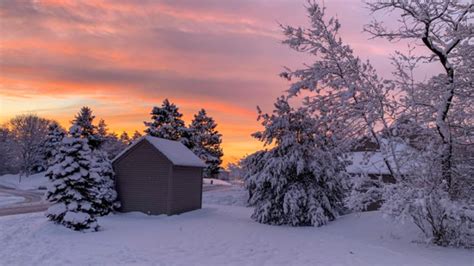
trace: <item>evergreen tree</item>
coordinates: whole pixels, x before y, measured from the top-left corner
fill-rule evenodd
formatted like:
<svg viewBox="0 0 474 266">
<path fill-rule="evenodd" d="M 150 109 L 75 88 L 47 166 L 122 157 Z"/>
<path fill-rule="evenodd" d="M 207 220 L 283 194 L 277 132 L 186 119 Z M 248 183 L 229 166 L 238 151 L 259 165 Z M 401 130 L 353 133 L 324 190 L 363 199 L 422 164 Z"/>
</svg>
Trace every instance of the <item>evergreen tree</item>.
<svg viewBox="0 0 474 266">
<path fill-rule="evenodd" d="M 182 119 L 182 115 L 176 105 L 169 102 L 167 98 L 163 102 L 161 107 L 155 107 L 152 109 L 151 116 L 152 122 L 144 122 L 147 127 L 145 132 L 152 136 L 171 140 L 175 140 L 182 141 L 185 146 L 188 142 L 185 135 L 186 133 L 186 129 L 184 121 Z"/>
<path fill-rule="evenodd" d="M 96 135 L 99 142 L 101 144 L 107 140 L 108 135 L 108 131 L 107 124 L 106 124 L 104 119 L 100 119 L 98 124 L 97 126 L 97 130 Z"/>
<path fill-rule="evenodd" d="M 132 140 L 130 138 L 127 132 L 123 131 L 119 138 L 119 140 L 125 145 L 130 145 Z"/>
<path fill-rule="evenodd" d="M 272 115 L 260 113 L 259 117 L 265 129 L 252 135 L 273 148 L 256 154 L 243 162 L 245 183 L 251 195 L 250 204 L 255 206 L 252 218 L 260 223 L 280 225 L 303 226 L 307 225 L 320 226 L 335 219 L 343 212 L 343 181 L 347 176 L 344 163 L 341 159 L 341 153 L 336 144 L 337 138 L 330 129 L 326 116 L 314 117 L 305 109 L 301 107 L 296 110 L 290 107 L 285 98 L 281 96 L 275 104 L 275 109 Z"/>
<path fill-rule="evenodd" d="M 98 216 L 103 216 L 108 214 L 116 210 L 120 205 L 117 199 L 117 192 L 115 191 L 114 174 L 110 160 L 107 157 L 107 153 L 103 151 L 97 150 L 92 152 L 92 156 L 90 172 L 91 177 L 95 180 L 94 183 L 97 184 L 96 190 L 95 199 L 93 203 L 93 208 Z"/>
<path fill-rule="evenodd" d="M 208 116 L 205 110 L 201 109 L 195 116 L 189 127 L 190 139 L 191 144 L 187 147 L 191 147 L 192 151 L 205 162 L 207 166 L 204 171 L 204 176 L 207 177 L 214 178 L 218 176 L 222 160 L 223 152 L 220 146 L 222 142 L 222 136 L 216 129 L 217 125 L 212 117 Z"/>
<path fill-rule="evenodd" d="M 105 136 L 100 147 L 100 150 L 105 152 L 110 160 L 111 159 L 112 159 L 120 153 L 127 145 L 120 140 L 116 133 L 110 133 Z"/>
<path fill-rule="evenodd" d="M 64 137 L 65 137 L 66 132 L 57 122 L 53 121 L 49 124 L 48 128 L 48 132 L 46 138 L 44 142 L 44 158 L 47 163 L 48 167 L 53 165 L 55 162 L 56 155 L 58 154 L 60 146 Z"/>
<path fill-rule="evenodd" d="M 74 125 L 70 128 L 69 135 L 63 139 L 62 144 L 56 157 L 56 164 L 50 167 L 46 175 L 51 180 L 51 185 L 46 194 L 47 199 L 52 203 L 51 207 L 47 210 L 46 215 L 51 221 L 77 231 L 98 231 L 98 225 L 96 219 L 96 214 L 98 211 L 94 209 L 94 204 L 96 196 L 98 192 L 98 185 L 95 178 L 91 177 L 91 150 L 85 138 L 81 138 L 82 133 L 80 126 Z"/>
<path fill-rule="evenodd" d="M 131 139 L 131 143 L 132 142 L 140 138 L 141 136 L 142 138 L 142 134 L 136 130 L 133 135 Z"/>
<path fill-rule="evenodd" d="M 88 144 L 91 149 L 96 149 L 100 147 L 101 143 L 101 139 L 97 131 L 98 131 L 97 127 L 92 123 L 95 117 L 92 113 L 92 111 L 88 106 L 83 106 L 80 111 L 75 117 L 75 118 L 71 123 L 79 127 L 81 133 L 81 137 L 82 137 L 88 140 Z"/>
</svg>

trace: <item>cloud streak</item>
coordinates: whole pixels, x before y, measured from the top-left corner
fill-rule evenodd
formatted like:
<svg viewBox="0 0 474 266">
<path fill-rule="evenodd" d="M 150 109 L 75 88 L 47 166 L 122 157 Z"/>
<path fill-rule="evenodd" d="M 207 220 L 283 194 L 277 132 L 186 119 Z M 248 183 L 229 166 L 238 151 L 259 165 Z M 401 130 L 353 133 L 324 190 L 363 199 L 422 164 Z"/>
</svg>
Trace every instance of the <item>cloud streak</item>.
<svg viewBox="0 0 474 266">
<path fill-rule="evenodd" d="M 277 76 L 284 66 L 296 67 L 313 59 L 290 50 L 281 44 L 282 35 L 278 23 L 306 26 L 305 1 L 285 0 L 184 0 L 134 1 L 130 0 L 102 1 L 98 0 L 71 2 L 49 0 L 39 1 L 0 1 L 1 40 L 0 46 L 0 123 L 18 113 L 31 111 L 62 121 L 66 126 L 80 105 L 91 105 L 97 116 L 106 119 L 113 131 L 141 129 L 153 105 L 160 104 L 164 98 L 169 98 L 180 106 L 188 122 L 199 108 L 204 107 L 216 118 L 224 135 L 224 148 L 227 162 L 256 149 L 259 145 L 249 135 L 257 129 L 255 108 L 258 104 L 268 111 L 276 97 L 283 93 L 289 84 Z M 380 68 L 389 73 L 387 54 L 399 46 L 366 41 L 368 36 L 361 34 L 362 25 L 368 22 L 367 12 L 359 1 L 334 0 L 327 3 L 328 12 L 339 17 L 343 25 L 342 37 L 354 45 L 356 52 L 364 58 L 370 58 Z"/>
</svg>

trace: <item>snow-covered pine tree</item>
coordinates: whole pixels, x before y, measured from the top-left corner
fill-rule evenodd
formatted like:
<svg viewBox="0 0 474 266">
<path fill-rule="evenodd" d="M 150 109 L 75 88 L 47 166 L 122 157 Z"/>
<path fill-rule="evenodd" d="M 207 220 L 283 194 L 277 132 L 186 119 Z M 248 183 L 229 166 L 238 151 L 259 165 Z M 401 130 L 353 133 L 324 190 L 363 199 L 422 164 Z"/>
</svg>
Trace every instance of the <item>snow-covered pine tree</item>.
<svg viewBox="0 0 474 266">
<path fill-rule="evenodd" d="M 280 225 L 285 224 L 296 226 L 321 226 L 335 219 L 340 215 L 343 209 L 343 203 L 344 189 L 342 181 L 347 177 L 344 163 L 340 158 L 340 151 L 336 145 L 337 135 L 329 129 L 325 116 L 315 117 L 304 108 L 293 109 L 284 97 L 277 99 L 272 116 L 259 111 L 259 117 L 265 129 L 252 135 L 267 145 L 274 145 L 274 147 L 264 152 L 258 154 L 259 160 L 253 160 L 256 164 L 244 166 L 251 171 L 246 171 L 244 178 L 248 187 L 252 187 L 252 196 L 249 202 L 255 206 L 252 218 L 261 223 Z"/>
<path fill-rule="evenodd" d="M 217 125 L 213 118 L 207 115 L 206 110 L 201 109 L 194 117 L 189 127 L 191 145 L 189 145 L 194 153 L 204 161 L 208 165 L 204 170 L 204 177 L 215 178 L 218 176 L 222 160 L 223 152 L 221 146 L 222 140 L 222 136 L 216 129 Z"/>
<path fill-rule="evenodd" d="M 97 223 L 96 216 L 97 211 L 94 206 L 95 199 L 98 192 L 98 185 L 95 179 L 91 175 L 91 150 L 85 138 L 81 138 L 82 133 L 80 126 L 74 125 L 69 129 L 69 136 L 63 138 L 62 144 L 56 157 L 56 161 L 55 165 L 51 166 L 46 174 L 51 182 L 46 195 L 47 198 L 52 204 L 47 211 L 46 215 L 51 221 L 77 231 L 97 231 L 99 227 Z"/>
<path fill-rule="evenodd" d="M 92 110 L 88 107 L 84 106 L 71 122 L 73 126 L 74 125 L 79 126 L 81 133 L 81 137 L 86 138 L 91 149 L 98 149 L 101 144 L 101 139 L 98 135 L 97 128 L 93 123 L 94 118 L 96 117 L 92 114 Z"/>
<path fill-rule="evenodd" d="M 58 154 L 61 143 L 66 134 L 66 132 L 57 122 L 53 121 L 49 124 L 48 128 L 48 132 L 46 138 L 43 145 L 44 147 L 44 159 L 46 160 L 48 167 L 54 165 L 55 163 L 56 155 Z"/>
<path fill-rule="evenodd" d="M 165 99 L 160 107 L 154 106 L 151 112 L 151 122 L 144 122 L 146 127 L 145 132 L 152 136 L 172 140 L 178 140 L 183 142 L 183 144 L 188 145 L 188 141 L 185 137 L 183 140 L 183 135 L 185 135 L 187 131 L 184 121 L 182 119 L 182 115 L 179 111 L 178 107 L 174 104 L 170 103 L 168 99 Z"/>
<path fill-rule="evenodd" d="M 267 150 L 260 150 L 244 157 L 239 163 L 242 169 L 241 173 L 241 177 L 244 181 L 245 188 L 248 192 L 248 198 L 247 202 L 251 205 L 255 204 L 252 200 L 253 195 L 256 188 L 256 183 L 257 179 L 253 177 L 262 172 L 265 166 L 266 161 L 264 160 Z"/>
<path fill-rule="evenodd" d="M 115 211 L 120 205 L 117 199 L 117 193 L 115 189 L 114 174 L 111 162 L 108 158 L 108 154 L 105 152 L 100 150 L 96 150 L 92 152 L 92 157 L 90 168 L 90 176 L 95 180 L 94 183 L 97 184 L 96 190 L 93 191 L 97 193 L 94 196 L 93 209 L 96 213 L 97 216 L 103 216 Z"/>
<path fill-rule="evenodd" d="M 99 149 L 107 154 L 108 158 L 112 159 L 122 151 L 128 144 L 122 142 L 119 138 L 116 133 L 112 132 L 113 133 L 108 133 L 108 129 L 106 124 L 104 120 L 102 119 L 101 119 L 97 127 L 97 132 L 96 136 L 99 141 L 100 145 Z"/>
</svg>

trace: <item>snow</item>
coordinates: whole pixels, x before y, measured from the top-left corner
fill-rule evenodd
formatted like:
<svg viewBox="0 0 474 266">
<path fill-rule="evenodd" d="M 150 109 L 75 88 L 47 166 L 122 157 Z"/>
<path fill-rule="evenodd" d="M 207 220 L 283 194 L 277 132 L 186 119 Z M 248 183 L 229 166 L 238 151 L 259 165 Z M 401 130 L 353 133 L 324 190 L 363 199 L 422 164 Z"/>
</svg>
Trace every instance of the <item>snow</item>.
<svg viewBox="0 0 474 266">
<path fill-rule="evenodd" d="M 45 172 L 40 172 L 42 173 L 35 174 L 28 177 L 23 176 L 21 179 L 21 182 L 19 182 L 19 174 L 8 174 L 0 176 L 0 186 L 5 186 L 11 188 L 22 190 L 35 190 L 48 187 L 49 180 L 44 176 Z"/>
<path fill-rule="evenodd" d="M 18 196 L 14 196 L 2 193 L 0 193 L 0 207 L 11 205 L 16 203 L 20 203 L 25 201 L 25 198 Z"/>
<path fill-rule="evenodd" d="M 226 181 L 218 179 L 208 178 L 203 178 L 203 181 L 204 185 L 216 185 L 231 186 L 232 184 Z"/>
<path fill-rule="evenodd" d="M 247 206 L 248 192 L 239 186 L 226 186 L 226 187 L 215 190 L 208 192 L 203 193 L 203 202 L 206 204 L 215 204 L 219 205 L 238 206 L 244 207 Z"/>
<path fill-rule="evenodd" d="M 179 141 L 173 141 L 161 138 L 153 137 L 148 135 L 142 137 L 137 140 L 118 155 L 112 160 L 114 161 L 119 158 L 134 146 L 143 140 L 146 140 L 167 157 L 174 165 L 181 166 L 206 167 L 206 164 L 190 150 Z"/>
<path fill-rule="evenodd" d="M 225 189 L 205 192 L 203 209 L 173 216 L 149 216 L 139 213 L 120 214 L 107 216 L 99 219 L 102 229 L 95 233 L 78 233 L 47 221 L 42 213 L 0 217 L 0 256 L 2 265 L 95 265 L 398 265 L 474 265 L 474 253 L 470 250 L 438 247 L 411 241 L 417 239 L 417 230 L 411 225 L 395 225 L 383 219 L 379 212 L 369 212 L 358 215 L 347 215 L 322 227 L 304 227 L 270 226 L 257 223 L 249 219 L 253 209 L 247 207 L 224 205 L 227 201 L 217 204 L 224 198 L 241 198 L 246 196 L 238 186 Z"/>
</svg>

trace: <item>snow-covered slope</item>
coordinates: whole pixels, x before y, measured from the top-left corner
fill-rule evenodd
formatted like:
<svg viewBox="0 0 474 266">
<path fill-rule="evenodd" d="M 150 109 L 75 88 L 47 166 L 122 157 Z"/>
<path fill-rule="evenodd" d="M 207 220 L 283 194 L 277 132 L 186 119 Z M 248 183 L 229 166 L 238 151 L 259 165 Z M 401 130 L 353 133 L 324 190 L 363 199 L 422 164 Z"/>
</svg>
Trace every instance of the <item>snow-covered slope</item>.
<svg viewBox="0 0 474 266">
<path fill-rule="evenodd" d="M 120 214 L 101 218 L 102 231 L 95 233 L 78 233 L 48 222 L 42 213 L 35 214 L 0 217 L 0 252 L 1 264 L 8 265 L 188 265 L 415 265 L 473 265 L 474 255 L 468 250 L 436 247 L 412 242 L 417 236 L 416 228 L 409 226 L 396 226 L 384 220 L 379 212 L 371 212 L 360 215 L 349 215 L 320 228 L 308 227 L 293 228 L 284 226 L 272 226 L 255 223 L 249 218 L 252 212 L 251 208 L 236 206 L 229 206 L 205 203 L 210 201 L 216 203 L 223 197 L 243 198 L 246 194 L 236 189 L 224 191 L 212 191 L 205 193 L 203 209 L 174 216 L 148 216 L 137 213 Z"/>
</svg>

